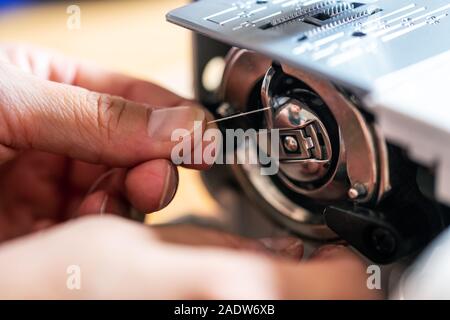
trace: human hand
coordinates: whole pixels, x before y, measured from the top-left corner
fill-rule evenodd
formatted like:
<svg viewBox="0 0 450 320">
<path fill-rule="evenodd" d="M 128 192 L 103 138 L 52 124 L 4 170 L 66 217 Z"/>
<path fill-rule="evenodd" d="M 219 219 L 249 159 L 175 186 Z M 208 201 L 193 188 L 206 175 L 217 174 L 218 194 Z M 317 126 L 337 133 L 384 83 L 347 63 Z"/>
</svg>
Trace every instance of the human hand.
<svg viewBox="0 0 450 320">
<path fill-rule="evenodd" d="M 194 121 L 206 122 L 207 113 L 196 105 L 156 85 L 101 70 L 94 66 L 73 61 L 54 53 L 20 46 L 0 46 L 0 242 L 44 228 L 77 216 L 103 212 L 127 215 L 130 202 L 139 212 L 153 212 L 169 204 L 177 188 L 177 170 L 169 160 L 173 144 L 171 134 L 174 129 L 183 128 L 193 131 Z"/>
<path fill-rule="evenodd" d="M 175 193 L 177 179 L 176 170 L 168 160 L 172 144 L 161 137 L 172 124 L 180 129 L 183 124 L 161 121 L 164 127 L 151 130 L 153 116 L 158 106 L 167 107 L 192 104 L 154 85 L 98 70 L 94 67 L 80 64 L 52 54 L 14 48 L 3 48 L 4 62 L 0 62 L 0 160 L 4 163 L 0 167 L 0 242 L 51 226 L 71 218 L 93 213 L 106 212 L 125 216 L 128 212 L 128 202 L 142 212 L 154 211 L 165 205 Z M 310 262 L 303 264 L 285 258 L 299 257 L 302 250 L 297 247 L 284 252 L 283 258 L 270 256 L 261 243 L 218 233 L 193 229 L 155 229 L 110 217 L 80 219 L 0 246 L 1 280 L 3 297 L 42 298 L 259 298 L 368 298 L 376 296 L 365 287 L 365 270 L 360 260 L 346 250 L 339 247 L 322 251 Z M 67 267 L 74 264 L 81 265 L 83 290 L 71 291 L 66 288 Z M 207 115 L 195 108 L 176 109 L 177 118 L 170 111 L 166 118 L 205 121 Z M 200 246 L 196 248 L 166 243 L 167 241 Z M 156 137 L 148 132 L 157 132 Z"/>
<path fill-rule="evenodd" d="M 300 241 L 292 238 L 267 239 L 263 242 L 241 238 L 220 232 L 189 226 L 157 227 L 153 228 L 119 218 L 106 216 L 82 218 L 39 233 L 8 242 L 0 248 L 0 265 L 2 265 L 0 298 L 53 299 L 353 299 L 380 298 L 379 292 L 369 290 L 366 285 L 367 278 L 365 266 L 359 258 L 348 249 L 338 246 L 330 246 L 320 249 L 309 262 L 299 262 L 304 251 Z M 74 265 L 79 267 L 80 290 L 70 290 L 67 285 L 68 277 L 67 268 Z"/>
</svg>

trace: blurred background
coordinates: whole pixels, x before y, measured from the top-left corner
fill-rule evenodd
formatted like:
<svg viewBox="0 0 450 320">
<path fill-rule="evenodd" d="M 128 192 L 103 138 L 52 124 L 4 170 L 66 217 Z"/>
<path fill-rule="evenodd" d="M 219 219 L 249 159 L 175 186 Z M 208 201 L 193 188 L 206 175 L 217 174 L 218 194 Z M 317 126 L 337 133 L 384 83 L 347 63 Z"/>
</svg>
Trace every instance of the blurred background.
<svg viewBox="0 0 450 320">
<path fill-rule="evenodd" d="M 0 42 L 29 43 L 34 45 L 56 49 L 70 56 L 95 62 L 103 67 L 155 82 L 172 90 L 181 95 L 192 97 L 191 43 L 190 32 L 165 22 L 165 14 L 170 10 L 185 4 L 188 0 L 157 0 L 137 1 L 133 0 L 73 1 L 50 1 L 0 0 Z M 203 185 L 200 176 L 197 172 L 180 168 L 180 187 L 173 203 L 167 209 L 147 217 L 147 222 L 155 224 L 163 223 L 191 215 L 222 220 L 225 216 Z M 78 5 L 81 11 L 80 29 L 71 29 L 66 26 L 70 15 L 67 11 L 70 5 Z"/>
</svg>

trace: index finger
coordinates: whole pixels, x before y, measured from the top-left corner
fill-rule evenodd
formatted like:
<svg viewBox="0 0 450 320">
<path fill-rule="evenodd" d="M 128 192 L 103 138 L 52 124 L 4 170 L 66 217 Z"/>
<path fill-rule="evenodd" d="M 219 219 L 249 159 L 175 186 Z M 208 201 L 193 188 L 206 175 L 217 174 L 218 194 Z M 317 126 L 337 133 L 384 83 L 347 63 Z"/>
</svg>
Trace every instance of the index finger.
<svg viewBox="0 0 450 320">
<path fill-rule="evenodd" d="M 122 97 L 135 102 L 149 104 L 153 106 L 168 107 L 183 105 L 186 106 L 195 105 L 192 101 L 183 98 L 174 93 L 155 84 L 147 81 L 138 79 L 115 72 L 108 71 L 101 68 L 92 63 L 80 61 L 49 50 L 33 47 L 26 45 L 8 44 L 0 46 L 0 49 L 11 63 L 19 67 L 24 71 L 28 71 L 42 79 L 82 87 L 88 90 Z"/>
</svg>

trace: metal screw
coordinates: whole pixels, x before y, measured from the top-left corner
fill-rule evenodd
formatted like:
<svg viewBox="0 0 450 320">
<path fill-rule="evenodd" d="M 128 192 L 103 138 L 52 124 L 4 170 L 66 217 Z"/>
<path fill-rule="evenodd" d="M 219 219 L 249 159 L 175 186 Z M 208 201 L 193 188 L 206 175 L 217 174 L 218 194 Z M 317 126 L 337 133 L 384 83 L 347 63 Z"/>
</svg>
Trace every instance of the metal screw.
<svg viewBox="0 0 450 320">
<path fill-rule="evenodd" d="M 294 137 L 290 136 L 285 136 L 284 139 L 283 143 L 285 148 L 288 152 L 293 152 L 291 153 L 298 151 L 299 147 L 297 140 Z"/>
<path fill-rule="evenodd" d="M 371 236 L 372 243 L 374 248 L 380 253 L 384 255 L 389 255 L 393 253 L 395 251 L 396 247 L 396 240 L 395 238 L 390 231 L 384 228 L 378 228 L 373 231 L 373 232 Z"/>
<path fill-rule="evenodd" d="M 364 196 L 367 194 L 367 190 L 365 186 L 363 184 L 359 183 L 355 183 L 352 188 L 349 189 L 348 193 L 348 197 L 353 200 L 355 200 Z"/>
</svg>

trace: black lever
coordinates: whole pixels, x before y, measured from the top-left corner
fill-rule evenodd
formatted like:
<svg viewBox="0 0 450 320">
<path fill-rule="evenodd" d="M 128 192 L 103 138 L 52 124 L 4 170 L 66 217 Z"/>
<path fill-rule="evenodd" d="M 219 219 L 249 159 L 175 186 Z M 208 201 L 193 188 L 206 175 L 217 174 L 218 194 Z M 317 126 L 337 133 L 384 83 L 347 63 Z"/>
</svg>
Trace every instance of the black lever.
<svg viewBox="0 0 450 320">
<path fill-rule="evenodd" d="M 343 239 L 373 261 L 377 263 L 386 264 L 413 253 L 419 250 L 426 242 L 430 236 L 427 225 L 414 220 L 411 213 L 411 219 L 406 223 L 396 215 L 394 219 L 387 214 L 366 208 L 352 207 L 347 208 L 331 206 L 325 209 L 324 214 L 326 224 Z"/>
</svg>

